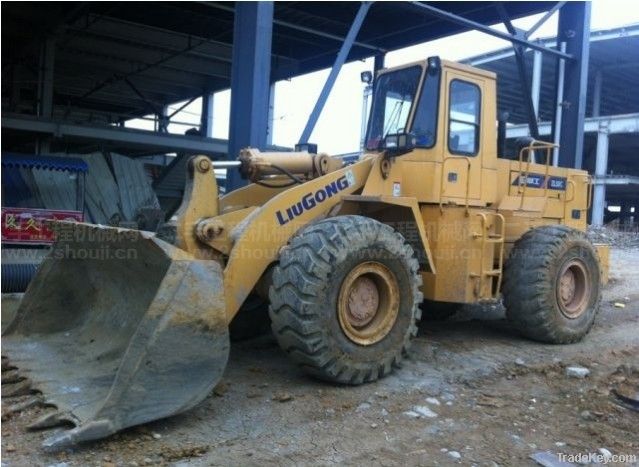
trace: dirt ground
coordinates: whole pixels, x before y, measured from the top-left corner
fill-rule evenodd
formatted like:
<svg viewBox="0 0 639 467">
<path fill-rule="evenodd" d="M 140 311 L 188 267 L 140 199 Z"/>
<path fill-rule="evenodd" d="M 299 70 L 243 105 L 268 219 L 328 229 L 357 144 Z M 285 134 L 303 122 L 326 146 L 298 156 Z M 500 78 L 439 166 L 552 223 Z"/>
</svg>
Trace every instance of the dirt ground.
<svg viewBox="0 0 639 467">
<path fill-rule="evenodd" d="M 211 396 L 191 412 L 125 431 L 109 439 L 56 454 L 43 453 L 39 443 L 52 433 L 24 430 L 44 409 L 34 406 L 5 419 L 2 424 L 2 465 L 112 466 L 159 465 L 193 466 L 236 465 L 537 465 L 529 456 L 539 451 L 587 455 L 603 448 L 615 455 L 636 455 L 638 459 L 625 465 L 639 465 L 639 413 L 619 404 L 611 391 L 620 385 L 639 387 L 639 248 L 612 251 L 612 281 L 605 291 L 601 313 L 591 333 L 580 343 L 567 346 L 544 345 L 525 340 L 508 327 L 499 308 L 467 308 L 452 322 L 422 323 L 419 337 L 414 342 L 409 360 L 394 374 L 380 382 L 359 387 L 333 386 L 311 380 L 295 368 L 270 336 L 234 344 L 225 377 Z M 584 380 L 566 376 L 566 366 L 581 365 L 591 372 Z M 3 399 L 3 408 L 17 400 Z"/>
</svg>

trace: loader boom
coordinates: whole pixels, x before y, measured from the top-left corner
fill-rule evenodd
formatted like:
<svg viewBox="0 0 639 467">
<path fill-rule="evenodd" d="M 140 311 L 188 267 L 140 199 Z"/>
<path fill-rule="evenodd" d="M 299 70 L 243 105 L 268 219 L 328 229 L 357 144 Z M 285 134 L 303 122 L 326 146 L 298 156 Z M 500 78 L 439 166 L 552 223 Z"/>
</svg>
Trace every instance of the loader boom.
<svg viewBox="0 0 639 467">
<path fill-rule="evenodd" d="M 214 251 L 219 236 L 227 236 L 232 245 L 223 266 L 227 322 L 231 321 L 264 272 L 279 256 L 280 251 L 297 231 L 309 223 L 326 216 L 335 206 L 341 203 L 342 197 L 360 191 L 365 184 L 373 163 L 374 158 L 365 158 L 353 164 L 293 186 L 275 195 L 258 208 L 250 210 L 250 214 L 242 213 L 243 218 L 236 223 L 229 225 L 210 215 L 211 206 L 202 201 L 201 193 L 213 193 L 217 191 L 215 179 L 211 174 L 212 167 L 205 171 L 193 170 L 193 182 L 187 185 L 192 191 L 185 194 L 185 202 L 180 212 L 188 214 L 190 222 L 185 222 L 183 217 L 178 220 L 179 229 L 178 238 L 189 239 L 183 243 L 194 256 L 201 257 L 205 254 L 201 251 L 209 244 Z M 193 159 L 193 166 L 198 167 L 205 158 L 201 157 Z M 245 189 L 260 191 L 260 185 L 251 185 Z M 260 155 L 262 161 L 268 156 Z"/>
</svg>

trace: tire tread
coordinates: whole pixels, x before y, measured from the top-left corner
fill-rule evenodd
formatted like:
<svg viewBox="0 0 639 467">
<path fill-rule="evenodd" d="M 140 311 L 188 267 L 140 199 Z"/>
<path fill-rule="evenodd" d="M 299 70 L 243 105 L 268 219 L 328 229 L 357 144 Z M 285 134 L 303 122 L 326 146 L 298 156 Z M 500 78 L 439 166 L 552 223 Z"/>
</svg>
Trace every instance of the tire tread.
<svg viewBox="0 0 639 467">
<path fill-rule="evenodd" d="M 422 282 L 418 263 L 412 248 L 400 234 L 390 227 L 367 217 L 349 215 L 325 219 L 307 226 L 295 235 L 281 253 L 279 263 L 274 269 L 272 286 L 269 291 L 270 305 L 269 310 L 274 334 L 282 349 L 293 358 L 304 371 L 323 380 L 354 385 L 374 381 L 387 375 L 399 366 L 403 355 L 407 353 L 411 338 L 417 334 L 416 321 L 420 319 L 421 311 L 418 306 L 424 299 L 420 290 Z M 413 317 L 401 348 L 382 356 L 380 361 L 370 365 L 354 361 L 336 352 L 327 344 L 326 331 L 320 324 L 320 310 L 324 299 L 327 280 L 336 263 L 345 256 L 353 242 L 361 244 L 367 242 L 371 248 L 380 243 L 394 250 L 406 263 L 410 271 L 411 291 L 413 303 Z"/>
</svg>

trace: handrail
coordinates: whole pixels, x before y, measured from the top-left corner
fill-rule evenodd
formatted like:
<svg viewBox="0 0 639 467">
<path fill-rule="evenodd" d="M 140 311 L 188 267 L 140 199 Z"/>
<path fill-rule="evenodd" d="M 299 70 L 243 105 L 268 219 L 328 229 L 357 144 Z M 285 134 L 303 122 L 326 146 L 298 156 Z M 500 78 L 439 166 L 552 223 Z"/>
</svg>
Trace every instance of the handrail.
<svg viewBox="0 0 639 467">
<path fill-rule="evenodd" d="M 574 200 L 575 199 L 576 191 L 576 185 L 574 181 L 569 179 L 567 179 L 566 189 L 563 201 L 563 215 L 565 220 L 567 217 L 567 210 L 568 204 Z M 568 197 L 569 189 L 572 185 L 572 197 L 569 199 Z"/>
<path fill-rule="evenodd" d="M 576 196 L 577 186 L 573 180 L 567 179 L 566 194 L 564 200 L 564 218 L 568 217 L 566 211 L 568 204 L 574 200 Z M 591 208 L 592 200 L 592 194 L 594 185 L 592 176 L 586 174 L 586 182 L 588 185 L 586 192 L 587 199 L 586 200 L 586 209 L 580 209 L 580 211 L 584 210 L 587 211 Z M 569 185 L 573 187 L 572 196 L 569 200 L 568 198 L 568 189 Z"/>
<path fill-rule="evenodd" d="M 447 160 L 456 159 L 462 159 L 466 160 L 467 164 L 466 168 L 467 172 L 466 181 L 465 213 L 467 216 L 469 213 L 469 201 L 470 179 L 471 161 L 470 157 L 464 156 L 445 156 L 442 162 L 440 181 L 440 189 L 439 202 L 440 212 L 444 213 L 443 212 L 444 181 L 445 168 Z"/>
<path fill-rule="evenodd" d="M 571 202 L 575 199 L 576 189 L 576 185 L 574 181 L 569 179 L 567 181 L 566 193 L 564 199 L 564 203 L 568 204 L 567 203 Z M 572 186 L 573 190 L 572 192 L 572 196 L 569 200 L 567 194 L 568 196 L 569 189 L 568 191 L 568 186 Z"/>
<path fill-rule="evenodd" d="M 500 213 L 494 213 L 500 220 L 501 224 L 500 235 L 502 240 L 500 244 L 500 248 L 499 261 L 498 261 L 500 269 L 500 273 L 498 277 L 496 292 L 499 293 L 501 286 L 503 275 L 504 250 L 505 235 L 506 227 L 506 221 L 504 216 Z"/>
<path fill-rule="evenodd" d="M 518 189 L 521 189 L 520 193 L 521 193 L 520 209 L 522 209 L 525 197 L 526 189 L 528 185 L 527 181 L 530 170 L 531 157 L 531 153 L 536 150 L 545 150 L 546 155 L 545 162 L 544 185 L 544 198 L 547 198 L 548 190 L 548 178 L 550 162 L 551 160 L 552 150 L 559 147 L 558 145 L 544 141 L 532 140 L 529 145 L 522 147 L 519 152 L 519 180 Z M 522 171 L 523 158 L 525 152 L 527 156 L 525 175 Z"/>
<path fill-rule="evenodd" d="M 486 244 L 486 233 L 487 217 L 485 212 L 479 212 L 475 214 L 480 217 L 481 223 L 481 240 L 480 255 L 479 274 L 477 278 L 478 282 L 476 286 L 476 294 L 478 298 L 481 298 L 481 292 L 482 280 L 484 276 L 484 252 Z"/>
</svg>

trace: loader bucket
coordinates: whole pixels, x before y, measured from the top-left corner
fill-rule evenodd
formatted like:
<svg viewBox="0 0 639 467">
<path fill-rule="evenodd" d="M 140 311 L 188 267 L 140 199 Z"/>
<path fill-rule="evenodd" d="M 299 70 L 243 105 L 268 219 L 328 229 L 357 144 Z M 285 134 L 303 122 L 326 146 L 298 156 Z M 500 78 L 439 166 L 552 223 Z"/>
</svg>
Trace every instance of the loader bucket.
<svg viewBox="0 0 639 467">
<path fill-rule="evenodd" d="M 184 251 L 156 238 L 150 233 L 76 223 L 67 239 L 61 237 L 31 282 L 13 320 L 3 335 L 2 352 L 35 389 L 42 392 L 46 404 L 55 406 L 58 410 L 41 418 L 31 428 L 41 428 L 71 423 L 75 428 L 59 431 L 44 442 L 45 448 L 56 449 L 83 441 L 102 438 L 124 428 L 172 415 L 192 408 L 206 397 L 220 379 L 227 362 L 229 351 L 229 338 L 224 305 L 222 269 L 217 262 L 195 259 Z"/>
</svg>

